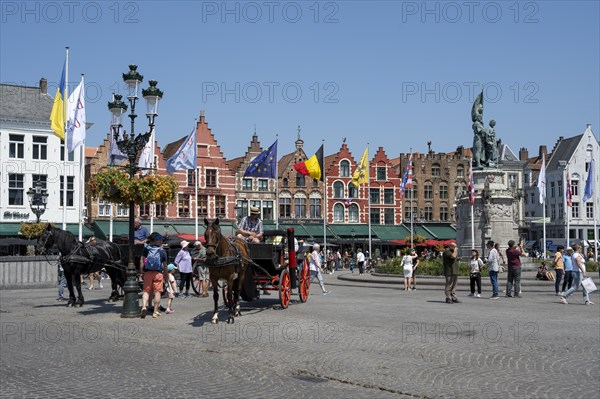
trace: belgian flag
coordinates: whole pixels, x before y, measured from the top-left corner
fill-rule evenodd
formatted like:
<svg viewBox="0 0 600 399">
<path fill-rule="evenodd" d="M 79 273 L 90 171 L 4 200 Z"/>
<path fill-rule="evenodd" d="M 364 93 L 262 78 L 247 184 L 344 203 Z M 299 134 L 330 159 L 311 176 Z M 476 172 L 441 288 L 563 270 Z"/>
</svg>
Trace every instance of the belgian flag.
<svg viewBox="0 0 600 399">
<path fill-rule="evenodd" d="M 312 177 L 312 178 L 317 180 L 324 181 L 323 158 L 323 145 L 321 145 L 317 152 L 309 159 L 307 161 L 301 162 L 294 164 L 294 169 L 303 175 Z"/>
</svg>

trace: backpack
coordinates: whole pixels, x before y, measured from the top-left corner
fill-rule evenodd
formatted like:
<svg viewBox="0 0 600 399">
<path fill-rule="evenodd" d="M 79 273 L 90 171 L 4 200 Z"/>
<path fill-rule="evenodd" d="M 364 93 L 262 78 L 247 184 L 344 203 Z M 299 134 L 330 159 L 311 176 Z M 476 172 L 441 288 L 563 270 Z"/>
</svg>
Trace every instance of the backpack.
<svg viewBox="0 0 600 399">
<path fill-rule="evenodd" d="M 148 246 L 148 254 L 146 258 L 145 269 L 148 271 L 163 271 L 163 263 L 160 256 L 162 248 L 155 246 Z"/>
</svg>

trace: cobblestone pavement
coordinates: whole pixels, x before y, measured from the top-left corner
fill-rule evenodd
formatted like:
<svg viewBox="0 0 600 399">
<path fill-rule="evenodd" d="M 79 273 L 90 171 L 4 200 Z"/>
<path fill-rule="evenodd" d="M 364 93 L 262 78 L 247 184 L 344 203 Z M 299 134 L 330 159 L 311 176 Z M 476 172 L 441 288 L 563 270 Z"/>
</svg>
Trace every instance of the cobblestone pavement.
<svg viewBox="0 0 600 399">
<path fill-rule="evenodd" d="M 598 292 L 592 294 L 593 306 L 583 306 L 580 293 L 573 295 L 568 306 L 560 304 L 551 289 L 526 292 L 524 298 L 492 300 L 467 298 L 467 283 L 459 282 L 460 304 L 445 304 L 442 287 L 432 287 L 410 292 L 400 291 L 400 286 L 338 279 L 344 272 L 325 276 L 326 287 L 334 292 L 324 297 L 316 284 L 306 304 L 294 303 L 285 311 L 279 308 L 277 295 L 263 296 L 258 302 L 242 303 L 243 315 L 232 325 L 221 322 L 215 326 L 210 324 L 212 298 L 175 298 L 175 313 L 155 319 L 120 319 L 121 304 L 107 304 L 108 289 L 85 291 L 86 303 L 83 308 L 70 308 L 55 300 L 56 289 L 0 291 L 1 350 L 0 355 L 0 396 L 4 398 L 190 397 L 397 398 L 540 398 L 599 397 L 600 319 Z M 222 310 L 221 321 L 227 316 Z"/>
</svg>

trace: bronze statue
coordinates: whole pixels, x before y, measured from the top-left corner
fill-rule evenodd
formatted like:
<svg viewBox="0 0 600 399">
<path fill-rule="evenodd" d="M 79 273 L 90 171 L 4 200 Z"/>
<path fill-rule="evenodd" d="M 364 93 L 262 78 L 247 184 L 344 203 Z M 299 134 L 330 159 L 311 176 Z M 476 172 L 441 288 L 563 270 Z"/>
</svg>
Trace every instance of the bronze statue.
<svg viewBox="0 0 600 399">
<path fill-rule="evenodd" d="M 485 128 L 483 121 L 483 90 L 476 98 L 472 107 L 472 128 L 474 133 L 473 146 L 473 155 L 474 167 L 478 168 L 487 167 L 497 167 L 499 155 L 498 146 L 498 142 L 496 139 L 495 130 L 496 120 L 491 120 L 489 124 L 489 128 Z"/>
</svg>

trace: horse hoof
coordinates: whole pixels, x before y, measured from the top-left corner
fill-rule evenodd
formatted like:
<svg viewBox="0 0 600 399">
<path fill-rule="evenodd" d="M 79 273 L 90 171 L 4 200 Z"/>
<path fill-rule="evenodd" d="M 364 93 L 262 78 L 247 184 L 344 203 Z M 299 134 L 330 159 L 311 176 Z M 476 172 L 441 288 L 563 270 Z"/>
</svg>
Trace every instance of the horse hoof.
<svg viewBox="0 0 600 399">
<path fill-rule="evenodd" d="M 211 324 L 217 324 L 218 323 L 218 319 L 212 319 L 211 322 Z"/>
<path fill-rule="evenodd" d="M 235 318 L 232 317 L 228 318 L 227 324 L 234 324 L 234 319 Z"/>
</svg>

